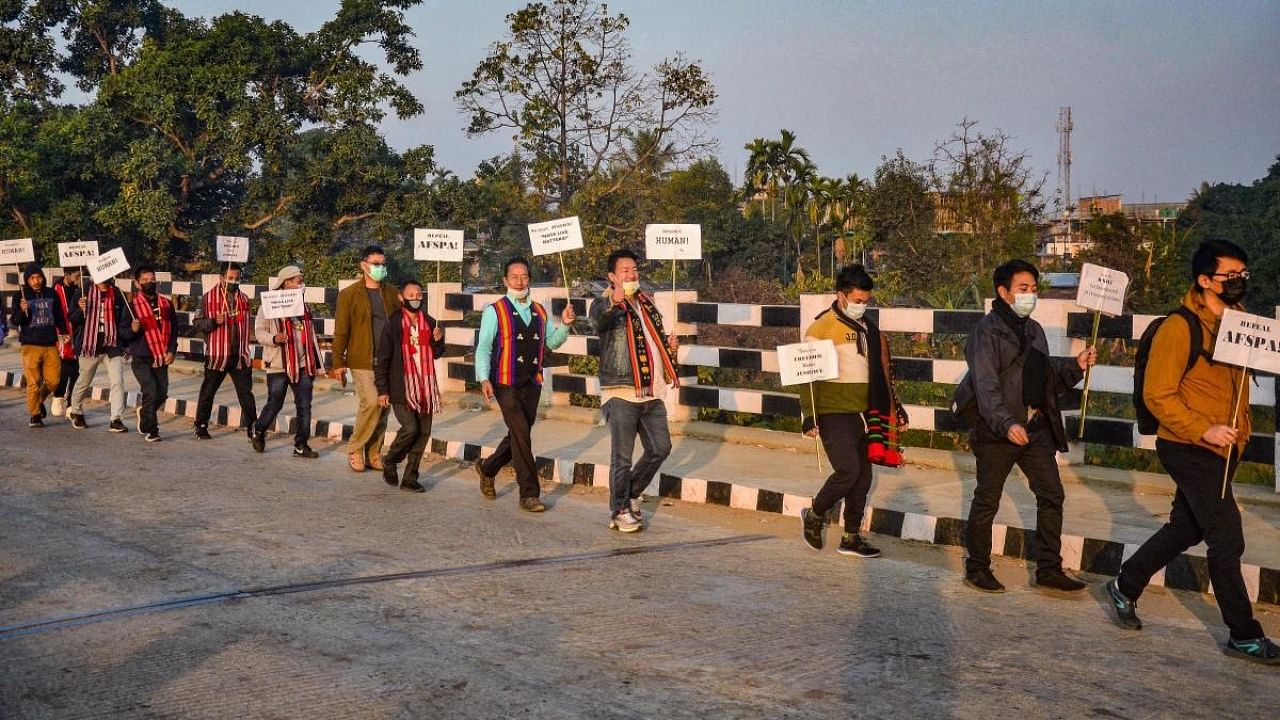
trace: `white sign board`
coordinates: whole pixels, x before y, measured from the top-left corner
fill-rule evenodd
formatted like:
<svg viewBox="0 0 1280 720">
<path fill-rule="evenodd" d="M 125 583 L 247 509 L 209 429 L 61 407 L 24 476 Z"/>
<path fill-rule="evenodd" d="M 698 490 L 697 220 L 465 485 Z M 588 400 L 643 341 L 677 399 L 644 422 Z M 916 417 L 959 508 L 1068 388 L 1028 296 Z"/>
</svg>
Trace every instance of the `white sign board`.
<svg viewBox="0 0 1280 720">
<path fill-rule="evenodd" d="M 1242 312 L 1231 309 L 1226 309 L 1221 320 L 1212 359 L 1217 362 L 1280 374 L 1280 320 Z"/>
<path fill-rule="evenodd" d="M 225 262 L 244 263 L 248 261 L 249 247 L 249 238 L 245 237 L 218 235 L 216 239 L 216 258 L 218 262 Z"/>
<path fill-rule="evenodd" d="M 464 250 L 464 231 L 460 230 L 426 229 L 418 228 L 414 230 L 414 261 L 429 261 L 462 262 Z"/>
<path fill-rule="evenodd" d="M 58 243 L 59 261 L 61 267 L 87 267 L 98 257 L 98 241 L 83 241 L 70 243 Z"/>
<path fill-rule="evenodd" d="M 701 258 L 701 226 L 697 224 L 648 224 L 645 231 L 646 245 L 646 260 L 693 260 Z"/>
<path fill-rule="evenodd" d="M 115 277 L 129 269 L 129 265 L 122 248 L 116 248 L 96 257 L 90 265 L 90 275 L 95 283 L 101 283 Z"/>
<path fill-rule="evenodd" d="M 303 316 L 304 312 L 304 290 L 300 288 L 271 291 L 265 291 L 259 294 L 261 302 L 259 312 L 268 319 L 279 319 Z"/>
<path fill-rule="evenodd" d="M 35 258 L 32 237 L 0 241 L 0 265 L 5 265 L 35 262 Z"/>
<path fill-rule="evenodd" d="M 797 343 L 777 346 L 777 352 L 781 386 L 798 385 L 816 381 L 836 379 L 839 375 L 838 358 L 834 342 L 829 340 Z"/>
<path fill-rule="evenodd" d="M 576 249 L 580 249 L 584 247 L 580 223 L 577 216 L 528 225 L 532 254 L 538 256 Z"/>
<path fill-rule="evenodd" d="M 1095 310 L 1112 317 L 1122 315 L 1125 297 L 1130 280 L 1125 273 L 1086 262 L 1082 267 L 1076 303 L 1089 310 Z"/>
</svg>

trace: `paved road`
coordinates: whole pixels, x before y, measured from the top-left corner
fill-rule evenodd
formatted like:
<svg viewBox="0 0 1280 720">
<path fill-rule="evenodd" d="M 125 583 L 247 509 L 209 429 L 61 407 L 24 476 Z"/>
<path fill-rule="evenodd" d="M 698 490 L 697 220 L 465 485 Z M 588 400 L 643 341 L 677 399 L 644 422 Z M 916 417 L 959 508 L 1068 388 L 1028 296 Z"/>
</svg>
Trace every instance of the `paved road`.
<svg viewBox="0 0 1280 720">
<path fill-rule="evenodd" d="M 1211 598 L 1156 589 L 1142 602 L 1147 630 L 1129 634 L 1109 625 L 1093 597 L 1056 598 L 1026 587 L 1027 567 L 1003 562 L 996 569 L 1012 591 L 996 598 L 967 590 L 957 581 L 960 556 L 956 550 L 883 539 L 886 558 L 866 562 L 803 548 L 793 519 L 705 506 L 647 503 L 655 515 L 647 532 L 623 537 L 605 530 L 605 495 L 600 489 L 549 487 L 551 511 L 539 516 L 517 513 L 512 482 L 493 503 L 479 498 L 470 468 L 436 459 L 428 493 L 414 496 L 342 470 L 339 450 L 327 446 L 320 461 L 293 460 L 281 445 L 259 457 L 240 436 L 222 432 L 206 444 L 187 438 L 185 420 L 166 420 L 164 443 L 58 426 L 28 431 L 18 393 L 0 391 L 0 519 L 0 627 L 0 717 L 333 718 L 1022 718 L 1275 717 L 1280 672 L 1227 659 L 1217 649 L 1224 636 Z M 128 607 L 80 625 L 39 622 Z M 1268 631 L 1280 635 L 1280 618 L 1263 616 Z M 368 577 L 369 582 L 324 585 L 324 581 Z"/>
</svg>

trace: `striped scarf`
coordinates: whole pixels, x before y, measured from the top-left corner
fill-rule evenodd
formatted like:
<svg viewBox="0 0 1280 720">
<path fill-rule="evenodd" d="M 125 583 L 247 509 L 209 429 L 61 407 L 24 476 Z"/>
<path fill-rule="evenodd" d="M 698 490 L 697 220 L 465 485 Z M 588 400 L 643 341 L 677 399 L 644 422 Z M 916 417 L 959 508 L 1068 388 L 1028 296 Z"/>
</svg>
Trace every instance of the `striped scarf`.
<svg viewBox="0 0 1280 720">
<path fill-rule="evenodd" d="M 646 331 L 660 349 L 659 358 L 668 381 L 674 381 L 677 376 L 675 361 L 665 340 L 662 328 L 661 314 L 650 298 L 643 293 L 637 292 L 635 298 L 642 312 L 637 312 L 630 302 L 624 300 L 623 304 L 626 310 L 628 338 L 635 391 L 638 398 L 652 396 L 656 375 L 653 371 L 653 362 L 649 355 Z"/>
<path fill-rule="evenodd" d="M 219 285 L 204 294 L 203 301 L 207 317 L 214 318 L 221 314 L 227 314 L 226 322 L 216 326 L 208 336 L 205 351 L 206 368 L 227 372 L 235 366 L 230 346 L 232 322 L 235 325 L 238 337 L 237 355 L 244 367 L 250 367 L 248 312 L 248 298 L 244 293 L 237 291 L 234 296 L 234 312 L 229 308 L 224 286 Z"/>
<path fill-rule="evenodd" d="M 152 358 L 152 367 L 163 367 L 173 330 L 171 319 L 172 313 L 172 302 L 164 296 L 156 294 L 156 308 L 153 308 L 143 292 L 134 292 L 133 303 L 135 315 L 142 327 L 147 345 Z"/>
<path fill-rule="evenodd" d="M 317 374 L 318 354 L 315 350 L 316 346 L 312 316 L 310 310 L 304 307 L 304 313 L 301 319 L 293 318 L 277 320 L 278 331 L 287 337 L 284 345 L 285 363 L 285 370 L 290 383 L 296 384 L 299 380 L 300 370 L 304 368 L 307 375 L 313 377 Z M 299 330 L 301 335 L 299 340 Z"/>
<path fill-rule="evenodd" d="M 411 409 L 418 413 L 434 414 L 439 412 L 441 399 L 434 369 L 434 358 L 431 331 L 423 312 L 411 312 L 406 310 L 401 312 L 401 347 L 404 369 L 404 379 L 406 402 Z"/>
<path fill-rule="evenodd" d="M 85 357 L 95 357 L 98 353 L 98 331 L 99 323 L 103 325 L 102 340 L 102 349 L 117 347 L 117 328 L 115 314 L 116 289 L 110 286 L 104 294 L 95 284 L 90 286 L 87 296 L 86 322 L 82 340 L 81 354 Z"/>
</svg>

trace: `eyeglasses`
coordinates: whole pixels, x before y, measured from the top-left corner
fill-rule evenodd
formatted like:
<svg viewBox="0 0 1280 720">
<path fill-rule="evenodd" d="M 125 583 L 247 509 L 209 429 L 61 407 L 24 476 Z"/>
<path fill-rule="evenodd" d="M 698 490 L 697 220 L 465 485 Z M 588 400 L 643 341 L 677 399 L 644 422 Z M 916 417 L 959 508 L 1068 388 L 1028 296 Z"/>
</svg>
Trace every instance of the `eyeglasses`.
<svg viewBox="0 0 1280 720">
<path fill-rule="evenodd" d="M 1210 276 L 1214 278 L 1223 277 L 1229 280 L 1237 279 L 1238 278 L 1247 280 L 1251 277 L 1251 273 L 1246 270 L 1245 271 L 1222 273 L 1215 273 Z"/>
</svg>

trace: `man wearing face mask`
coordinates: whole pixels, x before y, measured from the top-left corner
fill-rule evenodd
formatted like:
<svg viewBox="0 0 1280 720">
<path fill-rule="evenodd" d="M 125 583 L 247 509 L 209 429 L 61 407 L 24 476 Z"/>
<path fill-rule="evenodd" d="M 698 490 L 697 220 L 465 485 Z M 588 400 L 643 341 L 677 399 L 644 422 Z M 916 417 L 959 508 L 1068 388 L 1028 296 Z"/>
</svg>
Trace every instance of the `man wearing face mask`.
<svg viewBox="0 0 1280 720">
<path fill-rule="evenodd" d="M 295 425 L 293 458 L 314 459 L 319 456 L 309 445 L 314 378 L 323 370 L 314 330 L 314 321 L 310 310 L 304 303 L 302 316 L 276 319 L 268 318 L 260 311 L 255 323 L 255 336 L 264 349 L 263 366 L 267 376 L 268 399 L 251 432 L 251 443 L 256 452 L 265 452 L 266 433 L 274 424 L 283 405 L 286 392 L 292 391 L 295 405 Z M 304 288 L 304 277 L 300 267 L 291 265 L 280 269 L 272 283 L 274 290 L 296 290 Z"/>
<path fill-rule="evenodd" d="M 441 411 L 441 400 L 434 362 L 444 350 L 444 329 L 425 311 L 422 284 L 410 279 L 404 286 L 402 308 L 390 317 L 384 329 L 375 370 L 375 378 L 381 407 L 391 407 L 400 425 L 394 441 L 382 458 L 384 480 L 389 484 L 414 492 L 426 492 L 418 480 L 421 461 L 431 434 L 432 416 Z M 396 466 L 402 461 L 406 462 L 403 479 L 398 475 Z"/>
<path fill-rule="evenodd" d="M 1050 357 L 1043 327 L 1030 316 L 1036 304 L 1039 273 L 1033 265 L 1021 260 L 1010 260 L 994 270 L 995 297 L 991 311 L 980 320 L 968 337 L 965 353 L 968 372 L 958 387 L 954 405 L 973 421 L 970 440 L 977 463 L 977 485 L 969 508 L 965 584 L 985 592 L 998 593 L 1005 589 L 990 569 L 992 528 L 1007 477 L 1015 464 L 1021 468 L 1038 503 L 1034 553 L 1037 563 L 1036 586 L 1066 592 L 1082 591 L 1086 585 L 1062 570 L 1061 541 L 1064 493 L 1055 454 L 1069 449 L 1058 400 L 1083 378 L 1084 371 L 1096 361 L 1096 350 L 1088 349 L 1073 358 Z"/>
<path fill-rule="evenodd" d="M 252 441 L 252 428 L 258 416 L 252 382 L 252 363 L 249 347 L 251 335 L 248 298 L 239 288 L 241 269 L 233 263 L 228 265 L 221 282 L 204 292 L 192 324 L 194 329 L 205 336 L 203 381 L 200 388 L 194 424 L 194 434 L 197 439 L 210 440 L 208 425 L 215 396 L 227 375 L 231 376 L 241 410 L 240 428 L 247 430 Z"/>
<path fill-rule="evenodd" d="M 382 471 L 383 467 L 379 454 L 383 443 L 389 409 L 379 405 L 374 371 L 378 347 L 389 317 L 400 309 L 399 290 L 385 281 L 387 276 L 386 257 L 382 247 L 369 244 L 361 253 L 361 280 L 348 286 L 339 293 L 335 317 L 335 329 L 332 348 L 333 362 L 332 378 L 345 382 L 345 372 L 349 369 L 355 383 L 358 402 L 355 426 L 347 447 L 349 467 L 356 472 L 364 472 L 367 467 Z"/>
<path fill-rule="evenodd" d="M 83 311 L 82 270 L 78 268 L 69 268 L 64 271 L 62 278 L 53 284 L 53 289 L 59 300 L 66 322 L 64 339 L 58 344 L 61 365 L 60 380 L 54 392 L 51 407 L 52 414 L 56 417 L 64 416 L 80 373 L 78 349 L 83 338 L 84 318 Z"/>
<path fill-rule="evenodd" d="M 120 318 L 119 336 L 121 342 L 127 343 L 133 373 L 141 389 L 141 400 L 137 409 L 138 431 L 145 436 L 146 442 L 160 442 L 157 413 L 167 399 L 169 384 L 169 366 L 173 363 L 177 347 L 176 317 L 172 301 L 158 292 L 154 267 L 140 266 L 135 272 L 135 280 L 139 289 L 132 297 L 132 315 L 127 314 Z"/>
<path fill-rule="evenodd" d="M 509 432 L 492 455 L 475 463 L 482 494 L 487 499 L 496 499 L 495 476 L 508 463 L 513 465 L 520 494 L 520 508 L 529 512 L 543 512 L 546 508 L 539 498 L 540 490 L 531 443 L 531 429 L 536 421 L 543 380 L 545 349 L 556 350 L 567 340 L 570 326 L 576 319 L 571 303 L 567 304 L 558 326 L 541 304 L 530 299 L 530 265 L 523 257 L 515 257 L 507 261 L 504 269 L 505 297 L 483 308 L 476 344 L 475 359 L 476 381 L 480 383 L 485 400 L 492 405 L 496 400 Z"/>
<path fill-rule="evenodd" d="M 865 314 L 875 283 L 861 264 L 844 267 L 836 277 L 836 298 L 831 307 L 818 316 L 806 331 L 805 342 L 831 340 L 837 347 L 840 376 L 833 381 L 822 381 L 800 387 L 804 434 L 813 437 L 820 436 L 833 470 L 809 507 L 801 512 L 803 541 L 815 550 L 823 549 L 826 515 L 843 499 L 844 527 L 838 553 L 865 558 L 879 557 L 880 551 L 859 535 L 872 478 L 872 469 L 868 454 L 868 419 L 890 418 L 901 429 L 906 429 L 907 417 L 893 390 L 888 339 Z M 810 409 L 816 406 L 816 417 L 810 416 Z"/>
<path fill-rule="evenodd" d="M 99 367 L 105 364 L 109 382 L 110 432 L 123 433 L 127 431 L 122 419 L 125 402 L 124 375 L 125 354 L 127 343 L 120 337 L 119 328 L 122 319 L 130 317 L 123 293 L 115 287 L 114 278 L 90 286 L 87 294 L 78 301 L 84 317 L 83 337 L 78 350 L 84 365 L 72 392 L 69 413 L 73 428 L 86 429 L 88 424 L 83 413 L 83 404 L 89 393 Z"/>
<path fill-rule="evenodd" d="M 1144 404 L 1159 423 L 1156 445 L 1157 456 L 1177 487 L 1168 521 L 1123 564 L 1119 576 L 1105 585 L 1105 594 L 1119 626 L 1137 631 L 1143 626 L 1136 612 L 1137 601 L 1154 575 L 1188 549 L 1204 541 L 1207 545 L 1208 571 L 1217 603 L 1230 635 L 1224 651 L 1228 656 L 1269 665 L 1280 665 L 1280 647 L 1268 638 L 1255 618 L 1240 564 L 1245 546 L 1240 512 L 1230 485 L 1222 496 L 1223 473 L 1235 474 L 1250 435 L 1249 382 L 1240 383 L 1244 369 L 1212 362 L 1212 347 L 1225 309 L 1241 310 L 1249 279 L 1248 256 L 1242 248 L 1228 241 L 1210 240 L 1199 246 L 1192 259 L 1192 285 L 1184 297 L 1180 309 L 1163 320 L 1151 340 L 1143 387 Z M 1191 321 L 1199 324 L 1199 347 L 1192 347 Z M 1231 416 L 1237 406 L 1242 408 L 1237 428 L 1231 428 Z M 1243 387 L 1243 396 L 1236 398 L 1236 389 Z"/>
</svg>

